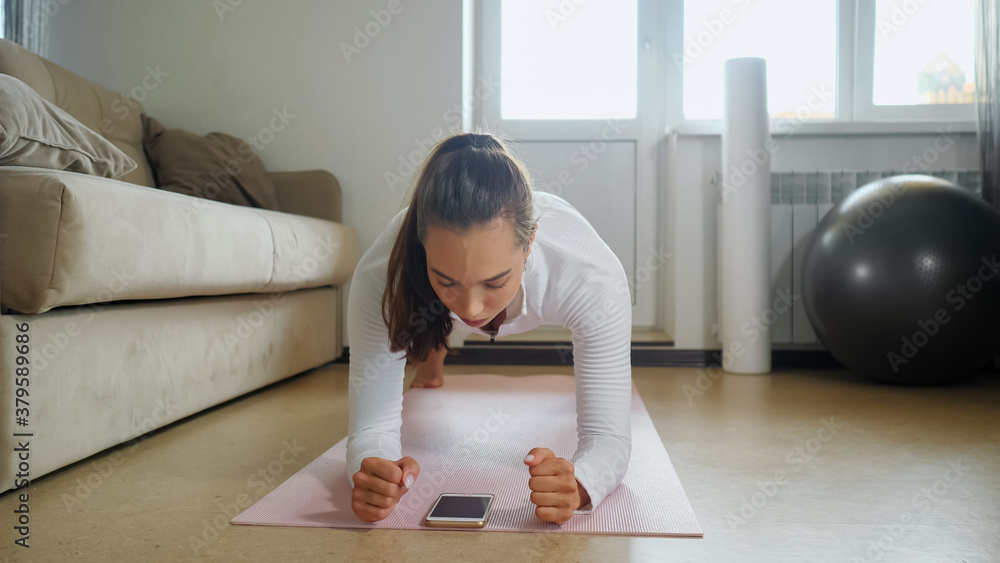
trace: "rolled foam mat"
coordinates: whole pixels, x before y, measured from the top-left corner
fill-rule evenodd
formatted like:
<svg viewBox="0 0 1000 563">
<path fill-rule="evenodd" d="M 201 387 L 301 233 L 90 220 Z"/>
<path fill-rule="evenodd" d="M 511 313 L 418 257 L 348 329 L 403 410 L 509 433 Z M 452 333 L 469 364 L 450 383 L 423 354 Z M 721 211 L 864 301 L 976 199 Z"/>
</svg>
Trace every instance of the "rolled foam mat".
<svg viewBox="0 0 1000 563">
<path fill-rule="evenodd" d="M 443 387 L 431 389 L 412 389 L 403 394 L 402 455 L 413 457 L 420 465 L 420 474 L 412 489 L 402 497 L 390 516 L 374 523 L 360 520 L 351 509 L 351 488 L 346 472 L 346 437 L 232 520 L 234 524 L 273 526 L 527 532 L 548 532 L 675 537 L 702 537 L 702 532 L 662 442 L 636 389 L 632 390 L 632 455 L 624 480 L 590 513 L 578 513 L 561 525 L 538 519 L 530 499 L 529 470 L 522 460 L 533 447 L 549 447 L 557 457 L 571 459 L 576 447 L 576 405 L 574 376 L 561 375 L 509 376 L 493 375 L 446 375 Z M 429 528 L 422 522 L 440 493 L 489 493 L 495 495 L 485 528 Z"/>
</svg>

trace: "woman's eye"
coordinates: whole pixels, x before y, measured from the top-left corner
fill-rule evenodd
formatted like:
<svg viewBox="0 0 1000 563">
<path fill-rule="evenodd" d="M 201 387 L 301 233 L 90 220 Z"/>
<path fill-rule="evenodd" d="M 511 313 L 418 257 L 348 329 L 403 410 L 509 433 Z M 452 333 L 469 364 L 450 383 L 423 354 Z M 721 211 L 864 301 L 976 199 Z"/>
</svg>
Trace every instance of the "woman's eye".
<svg viewBox="0 0 1000 563">
<path fill-rule="evenodd" d="M 505 288 L 509 282 L 505 282 L 499 286 L 495 286 L 487 284 L 486 287 L 492 290 L 497 290 Z M 446 283 L 439 280 L 438 282 L 441 287 L 446 288 L 450 288 L 455 287 L 459 284 L 452 282 L 454 283 Z"/>
</svg>

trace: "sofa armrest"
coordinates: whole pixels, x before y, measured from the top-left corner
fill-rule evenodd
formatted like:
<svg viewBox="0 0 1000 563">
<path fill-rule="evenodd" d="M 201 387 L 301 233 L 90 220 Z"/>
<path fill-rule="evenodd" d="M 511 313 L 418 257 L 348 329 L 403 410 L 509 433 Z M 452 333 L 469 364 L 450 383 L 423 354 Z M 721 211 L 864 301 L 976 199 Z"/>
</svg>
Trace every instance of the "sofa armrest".
<svg viewBox="0 0 1000 563">
<path fill-rule="evenodd" d="M 324 170 L 312 170 L 308 171 L 278 172 L 268 172 L 276 187 L 279 211 L 313 217 L 338 222 L 342 220 L 342 198 L 340 185 L 335 176 Z"/>
</svg>

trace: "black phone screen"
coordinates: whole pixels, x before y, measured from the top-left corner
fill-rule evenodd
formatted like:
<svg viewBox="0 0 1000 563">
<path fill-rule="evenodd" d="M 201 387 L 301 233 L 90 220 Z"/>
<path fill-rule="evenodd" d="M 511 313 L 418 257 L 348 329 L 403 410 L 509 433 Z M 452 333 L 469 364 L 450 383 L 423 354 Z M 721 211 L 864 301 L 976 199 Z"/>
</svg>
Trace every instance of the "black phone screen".
<svg viewBox="0 0 1000 563">
<path fill-rule="evenodd" d="M 490 497 L 456 496 L 442 496 L 430 515 L 431 517 L 442 518 L 484 518 L 490 502 Z"/>
</svg>

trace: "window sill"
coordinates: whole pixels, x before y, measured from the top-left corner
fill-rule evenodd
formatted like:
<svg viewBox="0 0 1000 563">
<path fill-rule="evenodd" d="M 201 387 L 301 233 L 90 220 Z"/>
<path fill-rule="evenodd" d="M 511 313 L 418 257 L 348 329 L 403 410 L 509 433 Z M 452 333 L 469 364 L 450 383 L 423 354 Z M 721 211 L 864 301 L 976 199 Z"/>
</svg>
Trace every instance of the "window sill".
<svg viewBox="0 0 1000 563">
<path fill-rule="evenodd" d="M 951 133 L 977 133 L 977 124 L 973 121 L 890 121 L 850 122 L 846 121 L 804 122 L 785 119 L 772 119 L 769 124 L 772 137 L 781 140 L 800 135 L 810 136 L 839 135 L 891 135 L 934 134 L 943 131 Z M 680 136 L 720 136 L 722 129 L 721 119 L 709 121 L 693 121 L 681 123 L 672 128 L 668 126 L 666 134 L 676 131 Z"/>
</svg>

